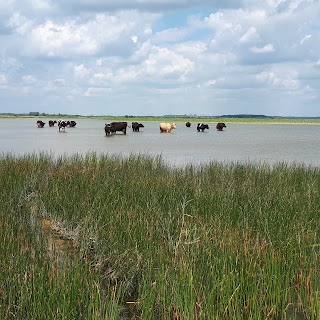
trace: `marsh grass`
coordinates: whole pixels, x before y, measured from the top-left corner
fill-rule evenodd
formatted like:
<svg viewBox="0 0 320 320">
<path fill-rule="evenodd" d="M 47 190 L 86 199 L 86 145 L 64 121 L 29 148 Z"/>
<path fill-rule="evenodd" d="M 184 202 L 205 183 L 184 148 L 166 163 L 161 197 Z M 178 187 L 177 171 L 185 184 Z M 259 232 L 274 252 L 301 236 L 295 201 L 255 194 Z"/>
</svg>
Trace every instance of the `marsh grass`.
<svg viewBox="0 0 320 320">
<path fill-rule="evenodd" d="M 207 165 L 176 168 L 166 166 L 160 157 L 155 158 L 139 155 L 132 155 L 126 158 L 89 154 L 55 158 L 45 154 L 20 157 L 5 155 L 0 158 L 1 211 L 0 216 L 0 317 L 4 319 L 81 319 L 319 319 L 320 302 L 319 297 L 319 264 L 320 246 L 319 233 L 320 173 L 318 168 L 280 163 L 274 166 L 237 163 L 225 164 L 214 162 Z M 74 241 L 77 249 L 66 253 L 64 260 L 48 254 L 48 234 L 41 228 L 44 219 L 49 219 L 59 237 Z"/>
</svg>

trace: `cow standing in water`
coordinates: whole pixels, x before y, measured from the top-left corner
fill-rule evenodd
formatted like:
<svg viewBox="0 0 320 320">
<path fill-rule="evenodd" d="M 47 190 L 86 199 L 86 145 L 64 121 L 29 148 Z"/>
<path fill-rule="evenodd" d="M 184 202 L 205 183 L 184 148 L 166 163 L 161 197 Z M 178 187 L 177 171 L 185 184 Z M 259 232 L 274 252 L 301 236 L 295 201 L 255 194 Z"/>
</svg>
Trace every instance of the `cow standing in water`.
<svg viewBox="0 0 320 320">
<path fill-rule="evenodd" d="M 110 136 L 111 132 L 111 124 L 110 123 L 106 123 L 104 128 L 106 136 Z"/>
<path fill-rule="evenodd" d="M 110 136 L 108 135 L 118 132 L 116 131 L 120 131 L 124 133 L 122 134 L 126 134 L 127 126 L 127 122 L 111 122 L 113 123 L 109 123 L 105 124 L 105 130 L 106 136 Z"/>
<path fill-rule="evenodd" d="M 172 129 L 176 129 L 176 124 L 174 123 L 160 123 L 160 130 L 161 134 L 163 132 L 170 133 Z"/>
<path fill-rule="evenodd" d="M 66 121 L 66 124 L 68 128 L 75 127 L 77 123 L 76 122 L 72 120 L 71 121 L 67 120 L 69 121 Z"/>
<path fill-rule="evenodd" d="M 38 128 L 43 128 L 45 124 L 46 123 L 41 120 L 39 120 L 35 123 L 37 123 Z"/>
<path fill-rule="evenodd" d="M 204 132 L 205 129 L 209 129 L 209 126 L 207 125 L 208 124 L 198 123 L 197 127 L 197 131 L 199 132 L 201 132 L 199 131 Z"/>
<path fill-rule="evenodd" d="M 62 130 L 64 133 L 65 131 L 65 129 L 67 125 L 66 121 L 62 120 L 58 120 L 58 124 L 59 132 Z"/>
<path fill-rule="evenodd" d="M 143 124 L 136 122 L 132 122 L 132 128 L 133 132 L 139 132 L 139 128 L 143 128 L 144 126 Z"/>
<path fill-rule="evenodd" d="M 216 128 L 218 131 L 223 131 L 223 128 L 227 128 L 226 127 L 225 123 L 217 123 Z"/>
<path fill-rule="evenodd" d="M 54 127 L 54 125 L 58 122 L 55 120 L 49 120 L 49 127 Z"/>
</svg>

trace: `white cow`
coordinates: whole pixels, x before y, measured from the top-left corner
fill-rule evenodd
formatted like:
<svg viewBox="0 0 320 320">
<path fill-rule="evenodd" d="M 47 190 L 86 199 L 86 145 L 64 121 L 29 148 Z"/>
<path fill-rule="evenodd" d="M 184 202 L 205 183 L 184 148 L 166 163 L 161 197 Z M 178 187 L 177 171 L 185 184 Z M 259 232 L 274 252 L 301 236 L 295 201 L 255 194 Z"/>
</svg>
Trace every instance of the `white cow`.
<svg viewBox="0 0 320 320">
<path fill-rule="evenodd" d="M 171 130 L 176 128 L 176 124 L 174 123 L 160 123 L 160 132 L 164 132 L 169 133 L 171 132 Z"/>
</svg>

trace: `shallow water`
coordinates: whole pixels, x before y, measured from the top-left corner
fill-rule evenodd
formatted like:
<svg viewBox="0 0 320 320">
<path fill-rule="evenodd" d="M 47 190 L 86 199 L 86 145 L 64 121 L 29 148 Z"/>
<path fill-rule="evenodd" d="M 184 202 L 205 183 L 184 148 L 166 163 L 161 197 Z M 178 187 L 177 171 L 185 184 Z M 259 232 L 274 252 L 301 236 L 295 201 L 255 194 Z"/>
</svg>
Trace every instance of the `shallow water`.
<svg viewBox="0 0 320 320">
<path fill-rule="evenodd" d="M 302 163 L 307 165 L 320 166 L 320 126 L 316 125 L 278 124 L 242 124 L 226 123 L 227 127 L 222 132 L 218 132 L 215 128 L 216 123 L 208 123 L 210 128 L 204 132 L 197 132 L 196 123 L 192 123 L 191 127 L 187 128 L 184 123 L 177 123 L 177 128 L 170 133 L 160 133 L 159 122 L 143 122 L 145 127 L 140 129 L 140 132 L 132 132 L 131 128 L 127 128 L 127 134 L 118 133 L 109 137 L 105 137 L 104 124 L 109 120 L 85 119 L 66 119 L 70 120 L 76 120 L 77 124 L 75 128 L 66 128 L 66 132 L 59 132 L 57 126 L 53 127 L 48 126 L 49 119 L 42 119 L 46 124 L 44 128 L 38 128 L 36 124 L 37 118 L 11 118 L 9 119 L 0 119 L 0 152 L 20 155 L 32 153 L 47 152 L 56 156 L 66 154 L 93 152 L 107 154 L 127 156 L 131 154 L 138 154 L 161 155 L 164 160 L 171 164 L 181 166 L 188 164 L 204 164 L 211 161 L 234 162 L 265 162 L 271 164 L 280 162 L 297 163 Z"/>
</svg>

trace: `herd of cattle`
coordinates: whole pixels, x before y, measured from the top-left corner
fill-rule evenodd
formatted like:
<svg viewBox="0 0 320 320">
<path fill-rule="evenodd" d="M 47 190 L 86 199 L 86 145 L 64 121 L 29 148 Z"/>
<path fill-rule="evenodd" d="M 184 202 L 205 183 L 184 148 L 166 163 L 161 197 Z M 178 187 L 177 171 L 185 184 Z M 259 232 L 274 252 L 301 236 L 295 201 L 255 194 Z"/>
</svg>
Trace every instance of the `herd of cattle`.
<svg viewBox="0 0 320 320">
<path fill-rule="evenodd" d="M 109 136 L 117 132 L 121 132 L 126 135 L 127 131 L 127 127 L 130 127 L 127 122 L 112 122 L 110 123 L 106 123 L 104 128 L 106 136 Z M 56 123 L 60 131 L 65 131 L 65 128 L 75 127 L 77 122 L 73 121 L 57 120 L 59 121 L 53 120 L 49 120 L 49 126 L 54 127 Z M 159 127 L 161 132 L 170 133 L 172 129 L 176 129 L 176 123 L 160 123 Z M 133 132 L 139 132 L 140 128 L 144 127 L 143 123 L 133 122 L 132 123 L 131 127 Z M 197 123 L 197 132 L 204 132 L 205 129 L 209 129 L 208 124 L 202 123 Z M 225 123 L 219 122 L 216 126 L 217 131 L 221 131 L 226 127 Z M 37 123 L 38 128 L 42 128 L 46 125 L 42 120 L 38 120 Z M 191 123 L 186 121 L 186 127 L 191 127 Z"/>
<path fill-rule="evenodd" d="M 130 127 L 127 122 L 113 122 L 111 123 L 106 123 L 104 128 L 106 136 L 110 136 L 112 134 L 118 132 L 116 131 L 122 132 L 126 135 L 127 127 Z M 160 123 L 159 128 L 160 128 L 160 132 L 171 133 L 172 129 L 176 129 L 176 124 L 174 123 Z M 131 125 L 133 132 L 139 132 L 139 128 L 143 128 L 144 126 L 143 124 L 136 122 L 132 122 L 132 125 Z M 209 129 L 209 128 L 208 124 L 200 123 L 198 123 L 197 127 L 197 131 L 200 132 L 204 132 L 205 129 Z M 220 122 L 216 124 L 216 128 L 218 131 L 222 131 L 226 127 L 225 123 Z M 187 127 L 191 127 L 191 123 L 187 121 L 186 125 Z"/>
<path fill-rule="evenodd" d="M 57 124 L 59 131 L 61 130 L 65 130 L 66 127 L 70 128 L 71 127 L 75 127 L 77 123 L 75 121 L 71 120 L 72 121 L 58 120 L 59 121 L 53 120 L 49 120 L 49 127 L 54 127 L 55 124 Z M 43 128 L 45 126 L 45 122 L 41 121 L 43 120 L 39 120 L 35 123 L 37 123 L 38 128 Z"/>
</svg>

